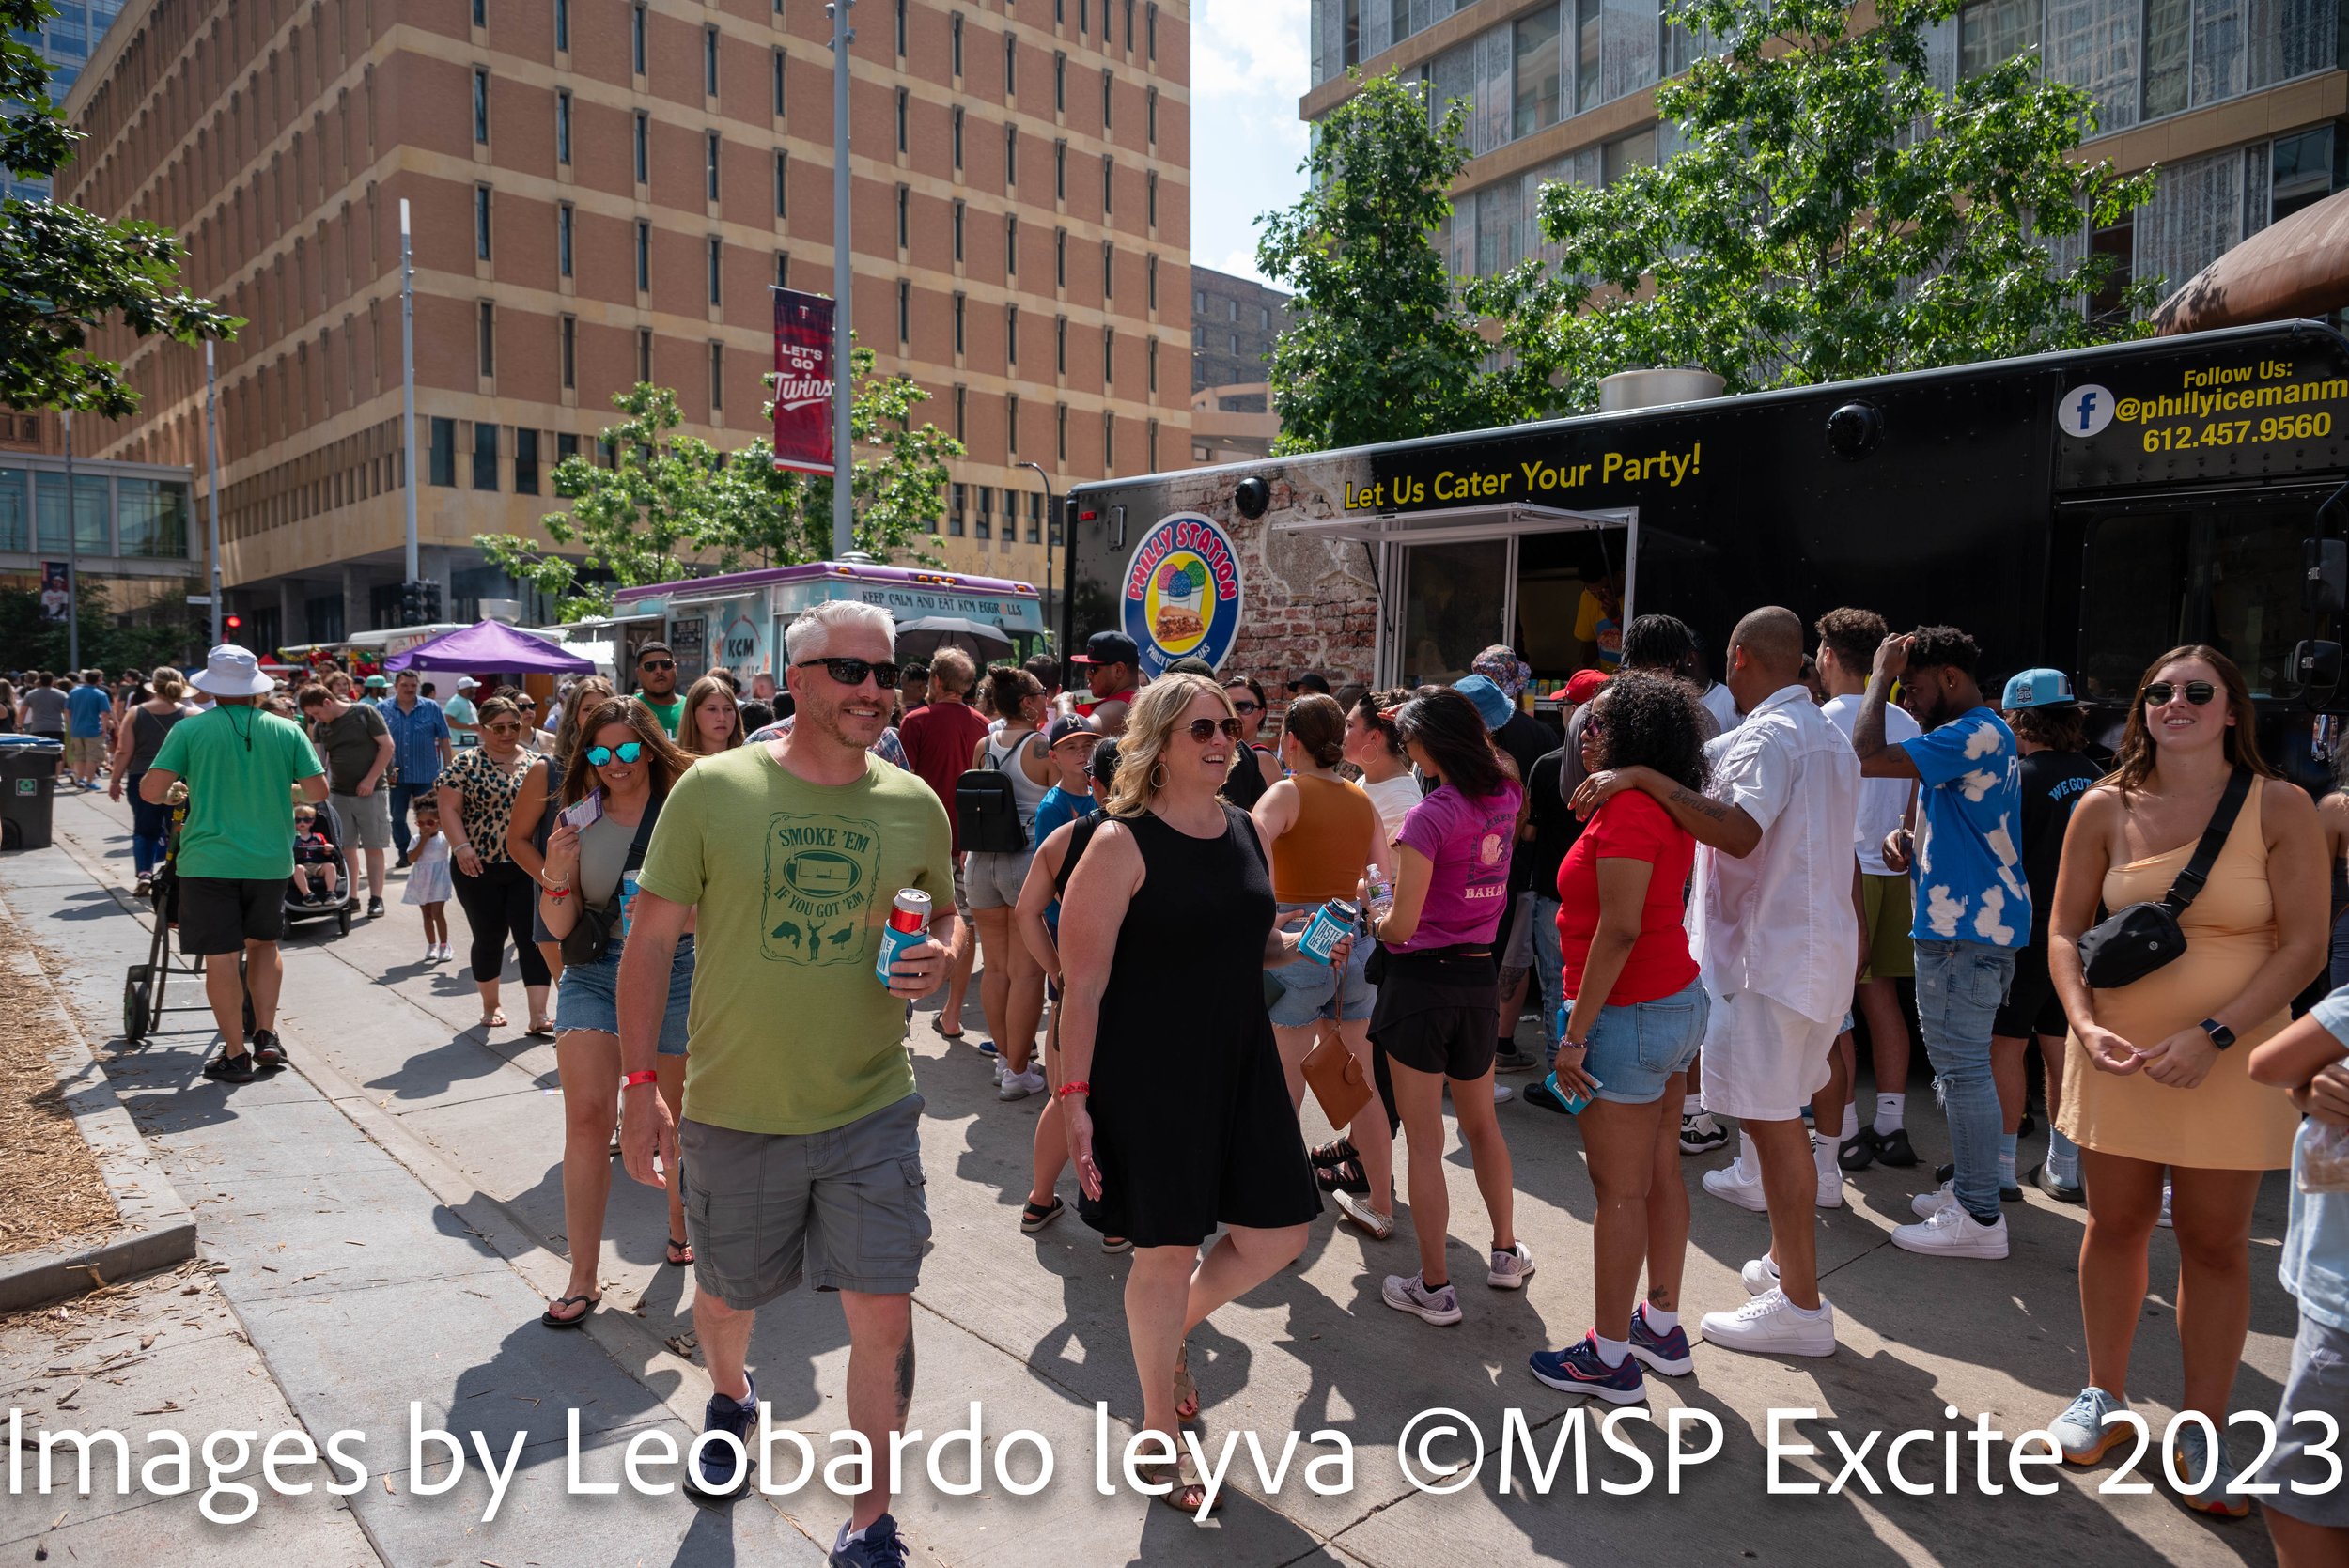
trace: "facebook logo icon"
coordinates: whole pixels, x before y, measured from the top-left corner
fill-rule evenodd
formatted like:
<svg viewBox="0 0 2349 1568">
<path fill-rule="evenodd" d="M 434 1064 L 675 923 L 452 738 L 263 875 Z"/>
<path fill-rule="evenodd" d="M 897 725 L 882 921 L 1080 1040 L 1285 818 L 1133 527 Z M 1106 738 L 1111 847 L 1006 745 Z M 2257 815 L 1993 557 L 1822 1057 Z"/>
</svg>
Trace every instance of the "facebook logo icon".
<svg viewBox="0 0 2349 1568">
<path fill-rule="evenodd" d="M 2105 429 L 2112 419 L 2115 401 L 2108 390 L 2098 384 L 2084 384 L 2061 394 L 2057 403 L 2057 421 L 2060 430 L 2076 438 L 2092 437 Z"/>
</svg>

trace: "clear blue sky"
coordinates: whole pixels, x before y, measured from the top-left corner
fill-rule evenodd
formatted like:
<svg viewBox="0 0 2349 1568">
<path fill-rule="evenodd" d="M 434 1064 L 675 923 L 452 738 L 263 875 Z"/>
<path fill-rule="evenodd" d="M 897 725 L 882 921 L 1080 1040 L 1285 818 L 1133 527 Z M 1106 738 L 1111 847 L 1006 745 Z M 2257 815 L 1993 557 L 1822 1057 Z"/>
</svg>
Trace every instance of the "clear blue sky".
<svg viewBox="0 0 2349 1568">
<path fill-rule="evenodd" d="M 1305 155 L 1308 136 L 1296 106 L 1307 85 L 1309 25 L 1308 0 L 1198 0 L 1192 17 L 1192 260 L 1198 265 L 1245 276 L 1255 276 L 1256 218 L 1293 203 L 1305 184 L 1298 169 Z"/>
</svg>

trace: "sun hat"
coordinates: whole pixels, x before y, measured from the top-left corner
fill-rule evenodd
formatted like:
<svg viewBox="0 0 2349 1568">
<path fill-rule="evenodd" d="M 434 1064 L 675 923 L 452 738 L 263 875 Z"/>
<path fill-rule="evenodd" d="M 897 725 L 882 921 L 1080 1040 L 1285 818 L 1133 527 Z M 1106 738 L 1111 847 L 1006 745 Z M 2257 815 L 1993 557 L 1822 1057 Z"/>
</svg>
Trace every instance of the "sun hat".
<svg viewBox="0 0 2349 1568">
<path fill-rule="evenodd" d="M 206 668 L 193 676 L 190 685 L 214 697 L 267 695 L 276 683 L 259 670 L 257 658 L 252 651 L 234 644 L 224 644 L 208 650 Z"/>
<path fill-rule="evenodd" d="M 1513 701 L 1520 695 L 1532 682 L 1533 673 L 1531 666 L 1517 657 L 1514 649 L 1505 644 L 1494 644 L 1484 649 L 1471 663 L 1471 670 L 1495 681 L 1504 695 Z"/>
<path fill-rule="evenodd" d="M 1455 690 L 1470 699 L 1488 730 L 1497 730 L 1507 723 L 1515 710 L 1513 703 L 1495 681 L 1481 674 L 1471 674 L 1455 684 Z"/>
</svg>

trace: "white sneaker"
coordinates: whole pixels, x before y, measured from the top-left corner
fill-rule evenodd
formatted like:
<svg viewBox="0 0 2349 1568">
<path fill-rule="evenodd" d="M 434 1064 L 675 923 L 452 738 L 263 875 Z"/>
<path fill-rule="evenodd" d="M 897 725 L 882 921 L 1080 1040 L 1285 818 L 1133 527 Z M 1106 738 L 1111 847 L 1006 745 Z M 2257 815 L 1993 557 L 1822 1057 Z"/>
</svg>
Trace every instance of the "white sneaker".
<svg viewBox="0 0 2349 1568">
<path fill-rule="evenodd" d="M 1026 1071 L 1019 1073 L 1004 1072 L 1001 1077 L 998 1092 L 999 1100 L 1006 1102 L 1017 1101 L 1044 1091 L 1048 1085 L 1041 1066 L 1033 1066 Z"/>
<path fill-rule="evenodd" d="M 992 1082 L 1000 1089 L 1006 1080 L 1006 1064 L 1001 1055 L 990 1058 L 990 1075 Z"/>
<path fill-rule="evenodd" d="M 1459 1323 L 1464 1315 L 1457 1302 L 1455 1286 L 1451 1283 L 1431 1292 L 1424 1284 L 1421 1274 L 1385 1277 L 1380 1296 L 1387 1305 L 1417 1316 L 1431 1325 L 1448 1326 Z"/>
<path fill-rule="evenodd" d="M 1913 1252 L 1990 1260 L 2004 1259 L 2010 1254 L 2008 1230 L 2002 1214 L 1993 1224 L 1984 1225 L 1953 1203 L 1917 1223 L 1896 1227 L 1890 1236 L 1895 1246 Z"/>
<path fill-rule="evenodd" d="M 1750 1168 L 1742 1152 L 1728 1167 L 1704 1172 L 1702 1180 L 1704 1190 L 1717 1197 L 1750 1211 L 1766 1212 L 1767 1205 L 1758 1166 Z"/>
<path fill-rule="evenodd" d="M 1836 1209 L 1843 1206 L 1843 1173 L 1840 1167 L 1830 1162 L 1830 1170 L 1817 1172 L 1816 1183 L 1815 1207 L 1825 1209 Z M 1821 1139 L 1814 1133 L 1811 1142 L 1815 1172 L 1817 1164 L 1817 1154 L 1821 1144 Z"/>
<path fill-rule="evenodd" d="M 1833 1309 L 1823 1296 L 1817 1313 L 1801 1313 L 1779 1288 L 1774 1287 L 1732 1312 L 1706 1313 L 1701 1321 L 1701 1335 L 1705 1341 L 1729 1349 L 1756 1354 L 1822 1357 L 1832 1355 L 1836 1347 Z"/>
<path fill-rule="evenodd" d="M 1767 1254 L 1749 1261 L 1741 1268 L 1741 1281 L 1750 1296 L 1762 1296 L 1779 1288 L 1781 1277 L 1779 1268 Z"/>
<path fill-rule="evenodd" d="M 1511 1086 L 1496 1079 L 1493 1084 L 1493 1098 L 1495 1104 L 1505 1104 L 1516 1098 L 1516 1090 Z"/>
<path fill-rule="evenodd" d="M 1520 1241 L 1509 1251 L 1494 1251 L 1490 1253 L 1487 1283 L 1495 1289 L 1522 1290 L 1525 1281 L 1536 1273 L 1535 1265 L 1526 1246 Z"/>
<path fill-rule="evenodd" d="M 1946 1209 L 1955 1209 L 1959 1207 L 1954 1196 L 1953 1182 L 1945 1182 L 1933 1192 L 1917 1196 L 1912 1201 L 1912 1211 L 1921 1218 L 1928 1219 Z"/>
<path fill-rule="evenodd" d="M 2074 1466 L 2095 1465 L 2112 1448 L 2131 1436 L 2127 1423 L 2108 1421 L 2109 1417 L 2127 1410 L 2127 1403 L 2094 1386 L 2084 1388 L 2066 1409 L 2046 1427 L 2063 1459 Z"/>
<path fill-rule="evenodd" d="M 2157 1220 L 2157 1228 L 2173 1229 L 2172 1215 L 2172 1185 L 2166 1177 L 2163 1184 L 2161 1203 Z"/>
</svg>

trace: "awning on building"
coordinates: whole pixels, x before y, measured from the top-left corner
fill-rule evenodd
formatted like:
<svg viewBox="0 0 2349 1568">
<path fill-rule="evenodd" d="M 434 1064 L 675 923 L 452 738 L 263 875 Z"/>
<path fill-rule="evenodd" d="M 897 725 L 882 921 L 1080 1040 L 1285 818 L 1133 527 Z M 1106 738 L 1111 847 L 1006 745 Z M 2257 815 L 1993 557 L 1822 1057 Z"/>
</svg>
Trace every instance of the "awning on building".
<svg viewBox="0 0 2349 1568">
<path fill-rule="evenodd" d="M 2349 190 L 2305 208 L 2232 248 L 2194 276 L 2160 305 L 2155 318 L 2159 336 L 2247 324 L 2322 316 L 2349 304 Z"/>
</svg>

